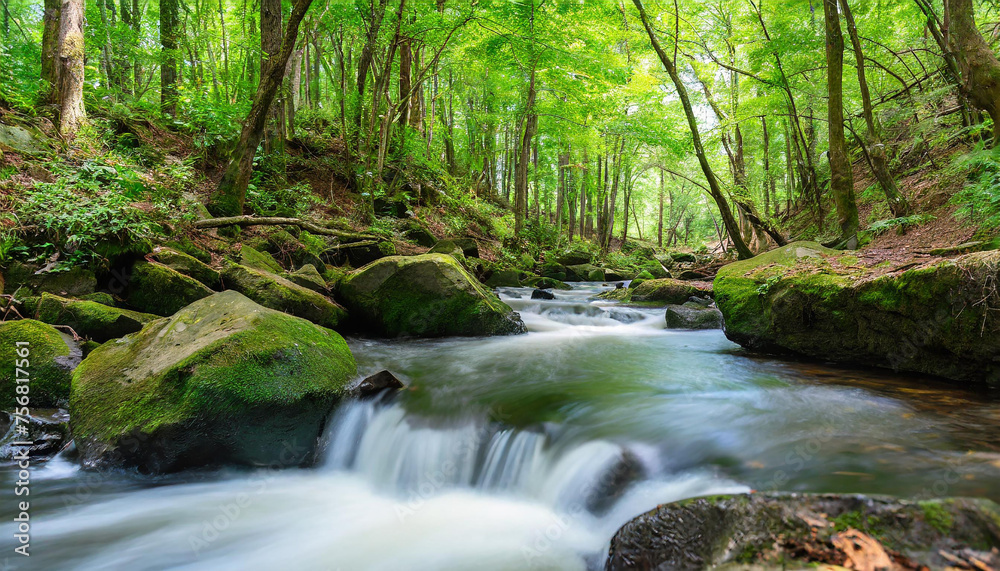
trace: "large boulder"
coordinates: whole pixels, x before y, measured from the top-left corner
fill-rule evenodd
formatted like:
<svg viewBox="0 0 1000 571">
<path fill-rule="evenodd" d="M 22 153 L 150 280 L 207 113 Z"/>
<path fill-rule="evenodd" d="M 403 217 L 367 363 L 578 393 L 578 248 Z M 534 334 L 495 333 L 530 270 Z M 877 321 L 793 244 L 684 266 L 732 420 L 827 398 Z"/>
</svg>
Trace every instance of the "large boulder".
<svg viewBox="0 0 1000 571">
<path fill-rule="evenodd" d="M 813 564 L 861 569 L 945 569 L 963 560 L 962 568 L 986 568 L 997 563 L 997 554 L 989 551 L 1000 545 L 1000 507 L 988 500 L 958 498 L 909 501 L 867 496 L 751 494 L 700 498 L 662 505 L 627 522 L 613 537 L 605 570 L 664 569 L 691 571 L 712 568 L 770 570 L 809 568 Z M 970 559 L 980 560 L 976 567 Z"/>
<path fill-rule="evenodd" d="M 695 302 L 686 302 L 682 305 L 668 305 L 665 314 L 665 319 L 668 329 L 688 329 L 692 330 L 723 329 L 723 316 L 717 308 L 705 306 Z"/>
<path fill-rule="evenodd" d="M 226 291 L 193 303 L 171 317 L 154 322 L 140 332 L 96 348 L 75 371 L 70 400 L 71 427 L 85 467 L 131 467 L 145 473 L 163 473 L 199 466 L 224 464 L 296 466 L 310 462 L 315 456 L 317 439 L 332 408 L 347 391 L 356 372 L 356 364 L 345 342 L 337 333 L 293 316 L 260 306 L 238 292 Z"/>
<path fill-rule="evenodd" d="M 139 261 L 133 267 L 128 286 L 127 303 L 142 312 L 165 316 L 170 315 L 189 304 L 208 296 L 212 295 L 213 291 L 200 282 L 158 262 Z"/>
<path fill-rule="evenodd" d="M 437 242 L 427 253 L 445 254 L 450 255 L 460 262 L 464 262 L 466 256 L 463 249 L 454 240 L 446 239 Z"/>
<path fill-rule="evenodd" d="M 797 242 L 751 259 L 723 266 L 715 280 L 715 299 L 724 316 L 726 336 L 749 349 L 778 353 L 792 353 L 826 360 L 883 367 L 932 374 L 956 380 L 1000 384 L 1000 298 L 995 285 L 1000 279 L 1000 251 L 972 253 L 950 260 L 930 261 L 909 269 L 873 276 L 871 270 L 859 269 L 851 256 L 808 242 Z"/>
<path fill-rule="evenodd" d="M 707 283 L 694 283 L 669 278 L 653 279 L 644 281 L 634 289 L 631 295 L 631 302 L 659 302 L 665 304 L 682 304 L 693 296 L 712 296 L 712 286 Z"/>
<path fill-rule="evenodd" d="M 69 299 L 45 292 L 41 297 L 36 310 L 37 319 L 48 324 L 69 326 L 79 335 L 101 342 L 139 331 L 146 324 L 159 318 L 159 316 L 113 307 L 93 301 Z"/>
<path fill-rule="evenodd" d="M 492 288 L 501 287 L 520 287 L 522 280 L 530 275 L 525 272 L 514 269 L 495 270 L 486 281 L 486 285 Z"/>
<path fill-rule="evenodd" d="M 168 248 L 156 247 L 149 257 L 179 272 L 197 280 L 209 288 L 219 288 L 220 273 L 203 262 L 188 254 Z"/>
<path fill-rule="evenodd" d="M 346 319 L 346 310 L 327 297 L 275 274 L 231 263 L 223 272 L 222 276 L 226 287 L 239 292 L 263 306 L 303 318 L 325 327 L 335 328 Z"/>
<path fill-rule="evenodd" d="M 476 280 L 451 256 L 443 254 L 425 254 L 411 257 L 394 256 L 381 259 L 349 275 L 339 286 L 341 297 L 351 313 L 352 322 L 358 328 L 374 334 L 392 337 L 403 336 L 430 337 L 516 334 L 526 332 L 519 315 Z"/>
<path fill-rule="evenodd" d="M 327 289 L 327 284 L 315 266 L 311 264 L 306 264 L 293 272 L 287 273 L 287 279 L 295 284 L 320 293 L 324 293 Z"/>
<path fill-rule="evenodd" d="M 267 252 L 257 250 L 257 249 L 244 245 L 240 251 L 240 264 L 246 267 L 258 270 L 274 273 L 279 273 L 283 271 L 282 267 L 272 255 Z"/>
<path fill-rule="evenodd" d="M 30 319 L 0 322 L 0 345 L 7 353 L 0 361 L 0 406 L 7 408 L 26 405 L 16 400 L 24 393 L 19 393 L 17 387 L 28 384 L 28 406 L 32 408 L 54 407 L 64 405 L 70 394 L 70 381 L 72 372 L 82 357 L 82 352 L 68 337 L 47 324 Z M 28 378 L 28 383 L 17 383 L 18 378 Z M 16 352 L 25 347 L 25 357 Z M 28 344 L 18 347 L 19 342 Z"/>
<path fill-rule="evenodd" d="M 554 261 L 559 264 L 565 266 L 571 266 L 591 263 L 592 256 L 590 252 L 582 248 L 572 247 L 557 253 L 554 257 Z"/>
<path fill-rule="evenodd" d="M 79 266 L 75 266 L 65 271 L 55 272 L 44 272 L 36 265 L 17 262 L 11 262 L 4 271 L 4 279 L 0 283 L 3 287 L 5 293 L 13 293 L 20 289 L 22 295 L 29 292 L 37 294 L 48 292 L 66 296 L 79 296 L 94 293 L 98 282 L 93 271 Z"/>
<path fill-rule="evenodd" d="M 355 268 L 359 268 L 381 258 L 393 255 L 397 252 L 394 245 L 391 241 L 375 240 L 357 242 L 339 245 L 324 252 L 321 256 L 324 262 L 337 266 L 347 264 Z"/>
</svg>

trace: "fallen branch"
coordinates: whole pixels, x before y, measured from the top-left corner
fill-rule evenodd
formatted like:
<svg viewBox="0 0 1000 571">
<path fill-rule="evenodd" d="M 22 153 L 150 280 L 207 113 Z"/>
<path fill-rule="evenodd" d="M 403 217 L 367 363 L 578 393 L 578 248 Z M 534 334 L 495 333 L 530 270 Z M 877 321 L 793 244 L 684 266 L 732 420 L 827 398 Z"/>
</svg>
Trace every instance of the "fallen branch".
<svg viewBox="0 0 1000 571">
<path fill-rule="evenodd" d="M 285 226 L 296 226 L 311 233 L 336 237 L 343 239 L 352 239 L 357 241 L 378 239 L 376 236 L 349 232 L 327 228 L 308 221 L 296 218 L 274 217 L 259 217 L 247 215 L 239 216 L 204 219 L 193 223 L 194 228 L 203 229 L 218 228 L 232 225 L 243 227 L 263 225 L 272 226 L 278 225 Z"/>
</svg>

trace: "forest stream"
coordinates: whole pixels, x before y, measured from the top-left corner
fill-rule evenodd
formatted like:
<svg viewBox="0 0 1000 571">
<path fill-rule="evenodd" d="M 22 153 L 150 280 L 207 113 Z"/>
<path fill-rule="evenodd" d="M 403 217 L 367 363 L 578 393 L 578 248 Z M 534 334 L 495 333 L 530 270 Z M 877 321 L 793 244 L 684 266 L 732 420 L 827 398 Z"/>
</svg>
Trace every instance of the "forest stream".
<svg viewBox="0 0 1000 571">
<path fill-rule="evenodd" d="M 520 313 L 530 333 L 519 336 L 430 340 L 348 340 L 363 375 L 388 368 L 408 386 L 396 397 L 344 402 L 329 421 L 323 456 L 315 468 L 253 471 L 232 469 L 154 477 L 81 471 L 73 460 L 60 455 L 32 475 L 33 569 L 154 569 L 225 570 L 264 569 L 394 570 L 405 569 L 601 569 L 614 531 L 631 518 L 662 503 L 700 495 L 761 490 L 887 494 L 905 497 L 982 496 L 1000 501 L 1000 401 L 992 395 L 937 384 L 929 379 L 792 362 L 747 355 L 720 332 L 665 330 L 663 309 L 629 307 L 593 298 L 609 286 L 584 282 L 550 300 L 532 300 L 529 288 L 500 288 L 500 297 Z M 3 487 L 12 490 L 16 472 L 3 468 Z M 10 523 L 4 523 L 3 541 L 10 542 Z"/>
</svg>

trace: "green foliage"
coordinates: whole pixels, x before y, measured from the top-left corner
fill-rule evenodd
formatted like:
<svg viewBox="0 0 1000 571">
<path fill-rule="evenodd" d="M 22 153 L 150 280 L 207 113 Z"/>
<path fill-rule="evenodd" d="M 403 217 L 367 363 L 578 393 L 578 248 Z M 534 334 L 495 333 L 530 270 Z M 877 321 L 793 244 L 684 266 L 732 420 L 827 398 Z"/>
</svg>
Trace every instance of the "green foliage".
<svg viewBox="0 0 1000 571">
<path fill-rule="evenodd" d="M 94 161 L 88 161 L 78 167 L 62 164 L 53 165 L 52 170 L 60 176 L 55 183 L 38 183 L 35 188 L 26 192 L 18 211 L 22 225 L 38 227 L 50 241 L 36 247 L 34 253 L 46 257 L 54 251 L 64 255 L 62 262 L 66 268 L 75 263 L 87 262 L 120 252 L 148 249 L 151 239 L 161 231 L 151 213 L 158 209 L 150 204 L 144 210 L 138 202 L 145 194 L 145 188 L 134 172 Z"/>
<path fill-rule="evenodd" d="M 887 231 L 894 230 L 901 233 L 910 228 L 918 226 L 934 219 L 934 216 L 927 214 L 917 214 L 909 216 L 876 221 L 869 226 L 868 230 L 873 236 L 877 236 Z"/>
<path fill-rule="evenodd" d="M 952 202 L 959 205 L 959 214 L 989 229 L 1000 229 L 1000 148 L 986 148 L 981 145 L 974 150 L 957 158 L 950 167 L 952 171 L 968 172 L 966 183 L 963 189 L 953 197 Z"/>
<path fill-rule="evenodd" d="M 249 185 L 246 197 L 246 208 L 261 216 L 285 216 L 298 217 L 308 212 L 314 205 L 319 203 L 320 199 L 315 196 L 307 183 L 302 182 L 294 184 L 285 183 L 273 180 L 267 181 L 263 174 L 256 178 L 260 181 Z"/>
</svg>

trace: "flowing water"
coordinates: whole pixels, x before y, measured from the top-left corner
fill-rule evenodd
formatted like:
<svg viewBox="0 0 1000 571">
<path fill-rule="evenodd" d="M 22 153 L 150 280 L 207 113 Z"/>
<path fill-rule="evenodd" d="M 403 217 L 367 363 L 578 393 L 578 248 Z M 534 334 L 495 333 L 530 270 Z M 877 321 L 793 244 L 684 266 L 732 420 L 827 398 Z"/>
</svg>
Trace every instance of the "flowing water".
<svg viewBox="0 0 1000 571">
<path fill-rule="evenodd" d="M 29 562 L 10 556 L 12 527 L 1 525 L 0 546 L 9 563 L 23 569 L 356 570 L 600 569 L 611 536 L 622 523 L 659 503 L 705 494 L 765 490 L 884 493 L 906 496 L 974 495 L 1000 498 L 1000 403 L 992 395 L 940 385 L 930 380 L 752 357 L 743 353 L 719 331 L 665 331 L 662 309 L 639 309 L 591 300 L 602 284 L 582 284 L 550 301 L 530 300 L 530 289 L 502 289 L 501 296 L 521 314 L 531 333 L 514 337 L 417 341 L 351 340 L 362 374 L 389 368 L 409 385 L 398 397 L 343 404 L 330 420 L 321 463 L 312 469 L 199 472 L 156 478 L 82 472 L 63 456 L 35 471 L 32 480 L 32 555 Z M 4 506 L 13 506 L 14 471 L 0 472 Z"/>
</svg>

